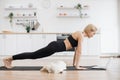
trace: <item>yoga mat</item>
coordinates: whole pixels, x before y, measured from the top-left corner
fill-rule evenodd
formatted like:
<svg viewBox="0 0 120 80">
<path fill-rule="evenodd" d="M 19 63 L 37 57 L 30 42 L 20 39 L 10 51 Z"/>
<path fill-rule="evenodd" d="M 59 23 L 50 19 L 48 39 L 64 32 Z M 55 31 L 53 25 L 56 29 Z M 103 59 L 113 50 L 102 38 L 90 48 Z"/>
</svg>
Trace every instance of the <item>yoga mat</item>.
<svg viewBox="0 0 120 80">
<path fill-rule="evenodd" d="M 43 67 L 41 66 L 16 66 L 10 69 L 8 69 L 3 66 L 2 67 L 1 65 L 0 70 L 9 71 L 7 70 L 16 71 L 38 71 Z M 98 68 L 100 67 L 94 68 L 94 66 L 81 66 L 88 69 L 82 70 L 79 71 L 86 71 L 99 70 L 107 70 L 104 68 Z M 75 69 L 75 67 L 71 66 L 67 66 L 67 69 L 64 71 L 75 71 L 80 69 Z"/>
<path fill-rule="evenodd" d="M 76 67 L 71 66 L 67 66 L 66 72 L 67 71 L 74 71 L 78 70 L 82 71 L 86 71 L 97 70 L 95 71 L 102 70 L 107 70 L 104 68 L 97 67 L 91 66 L 81 66 L 87 69 L 82 70 L 74 68 Z"/>
</svg>

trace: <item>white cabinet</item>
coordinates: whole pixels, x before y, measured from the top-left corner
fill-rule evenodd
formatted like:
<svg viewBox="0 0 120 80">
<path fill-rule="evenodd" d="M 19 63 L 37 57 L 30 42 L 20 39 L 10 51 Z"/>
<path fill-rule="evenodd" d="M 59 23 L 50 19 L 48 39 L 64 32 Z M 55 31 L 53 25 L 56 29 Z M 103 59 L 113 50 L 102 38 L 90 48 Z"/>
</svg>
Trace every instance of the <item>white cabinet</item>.
<svg viewBox="0 0 120 80">
<path fill-rule="evenodd" d="M 16 42 L 17 40 L 16 46 L 17 44 L 17 53 L 28 52 L 35 51 L 46 46 L 46 44 L 47 46 L 50 41 L 55 40 L 56 36 L 53 35 L 55 34 L 48 35 L 50 34 L 20 34 L 16 36 L 17 38 Z"/>
<path fill-rule="evenodd" d="M 14 34 L 10 35 L 12 34 L 7 34 L 9 35 L 4 35 L 5 37 L 5 48 L 4 55 L 7 55 L 16 53 L 16 35 Z"/>
<path fill-rule="evenodd" d="M 100 50 L 100 35 L 98 32 L 94 37 L 89 39 L 90 38 L 85 37 L 82 43 L 81 49 L 83 49 L 81 51 L 82 55 L 99 55 L 101 51 Z M 59 52 L 58 56 L 59 55 L 73 55 L 74 53 L 74 51 L 67 51 L 65 52 Z M 64 36 L 58 35 L 59 40 L 60 39 L 64 39 L 66 37 Z"/>
<path fill-rule="evenodd" d="M 48 45 L 51 41 L 55 41 L 56 39 L 56 34 L 32 34 L 32 50 L 34 51 L 44 47 Z"/>
<path fill-rule="evenodd" d="M 32 51 L 38 50 L 39 49 L 43 47 L 44 45 L 44 39 L 42 35 L 40 34 L 41 35 L 37 34 L 33 34 L 32 37 Z"/>
<path fill-rule="evenodd" d="M 57 34 L 48 34 L 44 35 L 45 37 L 45 45 L 49 44 L 51 41 L 56 41 L 57 40 L 56 35 Z"/>
<path fill-rule="evenodd" d="M 46 46 L 52 41 L 56 41 L 57 39 L 57 35 L 55 34 L 0 34 L 0 55 L 11 55 L 20 53 L 27 52 L 35 51 Z M 99 55 L 100 53 L 100 34 L 96 34 L 93 38 L 87 39 L 89 38 L 85 38 L 82 45 L 82 55 Z M 71 52 L 72 52 L 73 55 L 73 51 L 71 51 L 69 52 L 61 52 L 54 54 L 57 55 L 62 55 L 60 54 L 65 55 L 67 53 L 67 55 L 71 55 Z"/>
<path fill-rule="evenodd" d="M 5 35 L 1 34 L 3 35 L 0 35 L 0 55 L 3 55 L 5 52 Z"/>
<path fill-rule="evenodd" d="M 26 35 L 22 34 L 18 34 L 17 36 L 16 34 L 16 47 L 17 49 L 16 53 L 28 52 L 32 51 L 32 45 L 31 40 L 32 42 L 32 36 L 29 34 L 24 34 Z"/>
<path fill-rule="evenodd" d="M 51 41 L 55 41 L 56 39 L 56 34 L 0 34 L 0 55 L 12 55 L 20 53 L 27 52 L 35 51 L 39 49 L 48 45 Z"/>
</svg>

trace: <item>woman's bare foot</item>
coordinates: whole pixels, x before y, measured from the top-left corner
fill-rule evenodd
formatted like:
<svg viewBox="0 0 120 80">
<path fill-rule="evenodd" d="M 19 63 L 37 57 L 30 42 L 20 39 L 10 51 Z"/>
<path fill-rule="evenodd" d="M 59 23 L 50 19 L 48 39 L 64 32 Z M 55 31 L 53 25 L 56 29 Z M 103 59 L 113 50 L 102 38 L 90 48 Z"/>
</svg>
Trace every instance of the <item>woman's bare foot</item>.
<svg viewBox="0 0 120 80">
<path fill-rule="evenodd" d="M 12 66 L 12 57 L 7 57 L 3 59 L 4 65 L 5 67 L 10 69 L 11 68 L 12 68 L 11 64 Z"/>
</svg>

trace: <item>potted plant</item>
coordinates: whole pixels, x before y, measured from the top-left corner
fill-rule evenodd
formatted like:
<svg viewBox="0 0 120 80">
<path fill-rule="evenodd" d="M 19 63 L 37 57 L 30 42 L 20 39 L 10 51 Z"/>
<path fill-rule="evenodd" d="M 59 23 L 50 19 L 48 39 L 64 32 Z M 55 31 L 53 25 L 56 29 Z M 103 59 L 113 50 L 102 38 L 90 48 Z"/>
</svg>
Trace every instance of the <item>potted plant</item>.
<svg viewBox="0 0 120 80">
<path fill-rule="evenodd" d="M 14 15 L 11 11 L 11 14 L 10 12 L 8 16 L 10 20 L 9 21 L 12 27 L 13 17 Z"/>
<path fill-rule="evenodd" d="M 28 34 L 29 33 L 31 28 L 29 27 L 31 26 L 26 26 L 26 30 Z"/>
<path fill-rule="evenodd" d="M 76 7 L 76 9 L 82 10 L 80 9 L 82 9 L 82 5 L 78 3 Z"/>
</svg>

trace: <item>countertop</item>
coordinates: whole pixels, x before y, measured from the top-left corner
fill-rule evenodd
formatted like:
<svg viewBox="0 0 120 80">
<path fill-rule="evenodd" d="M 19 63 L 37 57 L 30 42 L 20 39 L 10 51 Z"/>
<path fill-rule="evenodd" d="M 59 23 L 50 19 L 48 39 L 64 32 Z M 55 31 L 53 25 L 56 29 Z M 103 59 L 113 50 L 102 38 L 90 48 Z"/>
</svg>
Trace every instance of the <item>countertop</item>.
<svg viewBox="0 0 120 80">
<path fill-rule="evenodd" d="M 15 32 L 7 31 L 3 31 L 1 32 L 0 33 L 1 34 L 70 34 L 72 33 L 62 32 L 32 32 L 28 33 L 24 32 Z"/>
<path fill-rule="evenodd" d="M 72 34 L 69 32 L 32 32 L 28 33 L 24 32 L 17 32 L 7 31 L 4 31 L 0 32 L 0 34 Z M 101 33 L 97 33 L 95 34 L 99 34 Z"/>
</svg>

